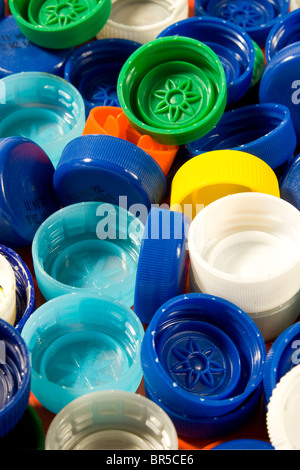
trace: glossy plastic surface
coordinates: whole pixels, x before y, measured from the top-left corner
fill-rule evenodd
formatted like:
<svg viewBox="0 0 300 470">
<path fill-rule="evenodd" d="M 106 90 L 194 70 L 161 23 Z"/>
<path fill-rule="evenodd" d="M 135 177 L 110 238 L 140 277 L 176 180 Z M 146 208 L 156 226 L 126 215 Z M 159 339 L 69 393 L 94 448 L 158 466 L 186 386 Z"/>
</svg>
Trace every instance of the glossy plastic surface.
<svg viewBox="0 0 300 470">
<path fill-rule="evenodd" d="M 265 54 L 267 62 L 270 62 L 273 57 L 286 46 L 299 42 L 300 38 L 300 27 L 299 23 L 300 19 L 300 11 L 293 11 L 275 23 L 268 36 L 265 47 Z"/>
<path fill-rule="evenodd" d="M 281 198 L 285 200 L 296 207 L 296 208 L 300 210 L 300 189 L 299 185 L 300 177 L 300 154 L 293 160 L 292 160 L 280 180 L 280 192 Z"/>
<path fill-rule="evenodd" d="M 140 349 L 144 331 L 139 319 L 131 309 L 108 297 L 95 294 L 76 293 L 59 297 L 50 301 L 39 307 L 29 319 L 23 329 L 22 334 L 30 352 L 32 368 L 31 381 L 31 389 L 33 394 L 44 407 L 56 414 L 65 406 L 76 398 L 94 391 L 105 390 L 120 390 L 136 392 L 142 378 L 142 373 L 140 361 Z"/>
<path fill-rule="evenodd" d="M 236 440 L 231 440 L 220 444 L 213 448 L 211 449 L 214 450 L 258 450 L 256 451 L 262 450 L 260 451 L 267 450 L 274 450 L 274 447 L 268 442 L 255 439 L 238 439 Z"/>
</svg>

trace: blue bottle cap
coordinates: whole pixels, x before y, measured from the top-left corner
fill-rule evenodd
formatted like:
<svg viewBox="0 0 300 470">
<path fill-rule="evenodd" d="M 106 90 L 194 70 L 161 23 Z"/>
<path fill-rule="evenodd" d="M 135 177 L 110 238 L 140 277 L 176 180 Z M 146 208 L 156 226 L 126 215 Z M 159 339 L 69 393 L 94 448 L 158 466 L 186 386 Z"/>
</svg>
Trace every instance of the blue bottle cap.
<svg viewBox="0 0 300 470">
<path fill-rule="evenodd" d="M 219 17 L 227 20 L 242 27 L 260 47 L 264 47 L 268 34 L 276 21 L 287 14 L 289 9 L 290 0 L 262 0 L 258 1 L 246 0 L 195 0 L 194 7 L 195 16 L 202 16 L 206 15 Z"/>
<path fill-rule="evenodd" d="M 65 62 L 73 49 L 57 50 L 41 48 L 31 42 L 23 35 L 18 26 L 13 15 L 10 15 L 2 20 L 0 24 L 0 78 L 16 73 L 36 71 L 37 72 L 44 72 L 60 76 L 63 76 Z"/>
<path fill-rule="evenodd" d="M 300 154 L 293 159 L 286 169 L 279 182 L 280 194 L 281 198 L 293 205 L 300 211 L 300 188 L 299 184 L 300 178 Z"/>
<path fill-rule="evenodd" d="M 271 443 L 266 441 L 255 439 L 235 439 L 237 440 L 232 440 L 219 444 L 211 449 L 212 450 L 274 450 L 274 448 Z"/>
<path fill-rule="evenodd" d="M 109 296 L 131 307 L 133 305 L 136 274 L 140 246 L 144 228 L 139 219 L 121 207 L 94 201 L 70 205 L 56 212 L 45 221 L 37 231 L 32 244 L 32 254 L 34 270 L 39 288 L 46 300 L 65 294 L 76 292 L 96 293 Z"/>
<path fill-rule="evenodd" d="M 125 62 L 134 51 L 142 45 L 134 41 L 123 39 L 113 38 L 107 39 L 95 40 L 83 45 L 74 51 L 69 57 L 65 65 L 64 78 L 75 86 L 79 90 L 83 97 L 87 116 L 92 108 L 98 106 L 120 106 L 117 94 L 117 82 L 120 70 Z"/>
<path fill-rule="evenodd" d="M 35 301 L 35 290 L 33 278 L 27 266 L 19 255 L 12 249 L 0 244 L 0 255 L 3 255 L 8 261 L 13 269 L 16 281 L 16 320 L 14 326 L 20 333 L 26 321 L 35 309 L 36 302 Z"/>
<path fill-rule="evenodd" d="M 205 136 L 186 145 L 191 157 L 213 150 L 219 150 L 230 149 L 243 151 L 254 155 L 262 159 L 273 169 L 278 168 L 292 158 L 293 158 L 297 143 L 296 134 L 289 109 L 283 105 L 268 103 L 262 103 L 258 104 L 245 106 L 228 111 L 224 113 L 221 119 L 214 129 Z"/>
<path fill-rule="evenodd" d="M 30 351 L 32 368 L 31 389 L 33 394 L 42 405 L 53 413 L 57 413 L 71 401 L 78 397 L 94 391 L 105 390 L 123 390 L 135 393 L 143 377 L 140 360 L 140 349 L 144 331 L 142 324 L 132 310 L 109 297 L 101 296 L 97 294 L 74 293 L 62 296 L 45 303 L 35 311 L 26 323 L 22 331 L 22 336 Z"/>
<path fill-rule="evenodd" d="M 28 349 L 23 339 L 18 331 L 12 326 L 5 321 L 0 319 L 0 438 L 5 435 L 14 428 L 24 414 L 29 402 L 31 373 L 30 358 Z"/>
<path fill-rule="evenodd" d="M 300 37 L 300 10 L 295 10 L 282 18 L 275 23 L 270 32 L 267 38 L 265 49 L 265 55 L 267 62 L 270 62 L 273 57 L 286 46 L 293 44 L 299 41 Z"/>
<path fill-rule="evenodd" d="M 183 214 L 166 209 L 153 207 L 150 212 L 146 222 L 139 257 L 136 278 L 134 305 L 134 311 L 143 323 L 148 324 L 156 311 L 163 303 L 172 298 L 185 292 L 186 283 L 188 272 L 188 264 L 189 260 L 187 248 L 187 236 L 189 224 L 189 219 Z"/>
<path fill-rule="evenodd" d="M 300 42 L 287 46 L 277 53 L 267 65 L 261 80 L 259 90 L 259 99 L 260 103 L 273 103 L 282 104 L 289 107 L 298 142 L 300 138 L 300 81 L 297 72 L 300 67 Z"/>
<path fill-rule="evenodd" d="M 208 17 L 194 17 L 183 20 L 173 24 L 160 33 L 158 37 L 181 35 L 186 36 L 201 41 L 211 48 L 218 56 L 224 68 L 227 85 L 227 105 L 231 105 L 241 99 L 245 94 L 249 88 L 252 80 L 255 58 L 255 52 L 254 45 L 249 35 L 241 28 L 228 21 L 206 16 Z"/>
<path fill-rule="evenodd" d="M 264 392 L 264 399 L 266 404 L 268 403 L 272 395 L 273 390 L 282 377 L 288 373 L 293 368 L 300 363 L 300 322 L 296 322 L 295 324 L 290 326 L 276 338 L 268 352 L 266 360 L 263 378 Z"/>
<path fill-rule="evenodd" d="M 241 405 L 262 382 L 264 360 L 266 353 L 265 344 L 259 330 L 249 316 L 232 303 L 211 295 L 198 293 L 180 295 L 163 304 L 156 312 L 147 328 L 142 345 L 141 356 L 144 378 L 155 395 L 170 407 L 183 415 L 190 415 L 193 409 L 193 417 L 216 417 L 229 413 Z M 233 343 L 233 347 L 229 347 L 229 342 Z"/>
<path fill-rule="evenodd" d="M 23 72 L 13 74 L 3 78 L 0 81 L 0 138 L 11 136 L 20 136 L 28 138 L 39 145 L 46 153 L 55 167 L 63 149 L 69 141 L 82 134 L 85 123 L 85 116 L 83 99 L 77 89 L 61 77 L 40 72 Z"/>
<path fill-rule="evenodd" d="M 4 16 L 5 11 L 5 7 L 4 0 L 0 0 L 0 20 L 2 20 Z"/>
<path fill-rule="evenodd" d="M 56 169 L 53 180 L 54 189 L 57 197 L 62 206 L 85 201 L 101 201 L 121 206 L 120 197 L 124 197 L 129 211 L 131 206 L 134 213 L 134 205 L 141 206 L 138 210 L 142 212 L 141 217 L 142 222 L 145 223 L 146 219 L 145 213 L 150 210 L 152 204 L 160 204 L 166 192 L 166 178 L 161 168 L 149 154 L 131 142 L 108 135 L 84 135 L 75 139 L 66 146 Z"/>
<path fill-rule="evenodd" d="M 0 162 L 1 174 L 0 197 L 0 243 L 9 247 L 26 246 L 31 244 L 35 233 L 39 226 L 49 215 L 58 210 L 59 206 L 54 194 L 53 185 L 53 179 L 54 169 L 52 164 L 45 152 L 36 144 L 27 138 L 19 137 L 7 137 L 0 140 Z"/>
</svg>

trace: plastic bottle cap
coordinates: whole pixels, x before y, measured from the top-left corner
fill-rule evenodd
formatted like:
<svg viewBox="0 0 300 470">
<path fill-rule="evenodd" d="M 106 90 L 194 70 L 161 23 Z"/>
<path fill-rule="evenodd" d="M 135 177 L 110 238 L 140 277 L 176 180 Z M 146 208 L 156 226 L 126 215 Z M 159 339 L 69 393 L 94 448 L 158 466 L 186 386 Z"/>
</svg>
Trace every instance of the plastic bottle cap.
<svg viewBox="0 0 300 470">
<path fill-rule="evenodd" d="M 267 428 L 269 437 L 272 444 L 276 450 L 300 450 L 300 441 L 299 426 L 298 426 L 300 417 L 299 410 L 298 401 L 300 385 L 300 366 L 299 364 L 283 376 L 273 391 L 268 407 L 266 421 L 267 419 Z"/>
<path fill-rule="evenodd" d="M 148 153 L 156 161 L 163 171 L 165 175 L 167 175 L 179 150 L 179 146 L 166 145 L 160 144 L 154 141 L 153 138 L 147 135 L 140 135 L 130 124 L 123 111 L 120 107 L 106 106 L 101 106 L 91 109 L 83 131 L 83 135 L 92 134 L 106 134 L 125 139 L 141 148 Z"/>
<path fill-rule="evenodd" d="M 59 0 L 9 0 L 9 5 L 11 12 L 15 18 L 20 29 L 27 38 L 34 43 L 42 47 L 56 49 L 61 49 L 78 46 L 91 39 L 99 32 L 106 22 L 111 12 L 111 4 L 110 0 L 69 0 L 62 2 Z"/>
<path fill-rule="evenodd" d="M 293 11 L 299 8 L 300 8 L 300 1 L 298 0 L 291 0 L 290 3 L 290 11 Z"/>
<path fill-rule="evenodd" d="M 0 439 L 15 427 L 24 414 L 29 402 L 31 370 L 29 353 L 25 343 L 20 334 L 15 328 L 4 320 L 0 319 Z"/>
<path fill-rule="evenodd" d="M 212 448 L 212 450 L 274 450 L 274 448 L 269 442 L 256 439 L 235 439 L 237 440 L 232 440 L 221 443 Z"/>
<path fill-rule="evenodd" d="M 286 169 L 280 180 L 280 192 L 281 198 L 293 205 L 300 211 L 300 189 L 299 185 L 300 173 L 300 154 L 293 160 L 292 160 Z"/>
<path fill-rule="evenodd" d="M 265 47 L 265 54 L 267 62 L 270 62 L 273 57 L 286 46 L 293 44 L 299 41 L 300 28 L 299 24 L 300 16 L 300 11 L 294 11 L 286 15 L 275 23 L 268 36 Z"/>
<path fill-rule="evenodd" d="M 226 105 L 227 93 L 226 81 L 224 69 L 216 54 L 206 45 L 194 39 L 177 36 L 159 38 L 142 46 L 130 56 L 121 69 L 118 81 L 117 89 L 120 104 L 131 125 L 141 134 L 146 134 L 152 136 L 154 140 L 160 143 L 170 145 L 181 145 L 207 133 L 219 120 L 222 115 Z"/>
<path fill-rule="evenodd" d="M 0 318 L 6 321 L 12 325 L 14 325 L 16 317 L 16 281 L 15 277 L 14 272 L 10 264 L 4 256 L 0 253 Z"/>
<path fill-rule="evenodd" d="M 46 434 L 45 450 L 178 450 L 178 440 L 175 428 L 169 417 L 161 408 L 146 397 L 128 392 L 112 390 L 106 391 L 94 392 L 76 399 L 61 410 L 51 423 Z M 71 425 L 72 431 L 66 434 L 66 423 L 81 422 L 83 419 L 83 426 L 79 429 Z"/>
<path fill-rule="evenodd" d="M 1 174 L 0 197 L 0 210 L 1 214 L 0 223 L 0 242 L 8 247 L 19 246 L 29 246 L 37 229 L 44 220 L 51 214 L 59 208 L 53 189 L 53 179 L 54 169 L 52 164 L 44 151 L 36 144 L 30 140 L 22 137 L 9 137 L 0 140 L 0 160 Z"/>
<path fill-rule="evenodd" d="M 206 15 L 219 17 L 238 25 L 244 29 L 260 47 L 264 46 L 269 32 L 275 23 L 282 17 L 288 13 L 289 7 L 289 0 L 263 0 L 259 1 L 243 0 L 195 0 L 194 12 L 196 17 Z"/>
<path fill-rule="evenodd" d="M 242 98 L 249 88 L 252 80 L 255 60 L 255 52 L 254 45 L 249 35 L 240 28 L 229 22 L 219 18 L 207 17 L 192 17 L 173 24 L 160 33 L 159 37 L 172 36 L 178 35 L 189 37 L 204 43 L 212 49 L 218 56 L 223 66 L 226 75 L 227 91 L 227 105 L 230 105 Z"/>
<path fill-rule="evenodd" d="M 235 411 L 252 395 L 262 382 L 263 365 L 266 353 L 264 342 L 258 329 L 250 317 L 234 305 L 220 298 L 202 294 L 185 294 L 176 297 L 165 303 L 158 309 L 146 330 L 141 349 L 141 359 L 146 387 L 154 395 L 164 409 L 166 407 L 187 420 L 186 429 L 189 425 L 189 418 L 198 420 L 220 417 Z"/>
<path fill-rule="evenodd" d="M 0 80 L 0 101 L 1 105 L 0 112 L 0 138 L 11 136 L 19 136 L 26 137 L 39 145 L 46 153 L 55 167 L 61 155 L 63 149 L 67 143 L 82 134 L 85 122 L 84 103 L 78 90 L 62 78 L 49 74 L 38 72 L 24 72 L 5 77 Z"/>
<path fill-rule="evenodd" d="M 172 208 L 181 207 L 182 212 L 185 212 L 184 206 L 192 205 L 193 211 L 192 219 L 199 210 L 220 198 L 230 194 L 250 191 L 255 192 L 267 193 L 279 197 L 279 185 L 278 180 L 273 170 L 261 159 L 251 154 L 245 152 L 234 150 L 215 150 L 197 156 L 191 159 L 181 166 L 175 175 L 172 181 L 170 203 Z"/>
<path fill-rule="evenodd" d="M 5 7 L 4 0 L 0 0 L 0 20 L 2 20 L 4 16 L 5 11 Z"/>
<path fill-rule="evenodd" d="M 137 265 L 141 241 L 144 227 L 141 221 L 121 207 L 94 201 L 70 205 L 56 212 L 45 221 L 36 233 L 32 245 L 32 257 L 36 278 L 40 289 L 46 301 L 63 294 L 82 291 L 88 294 L 96 292 L 109 296 L 131 307 L 133 305 Z"/>
<path fill-rule="evenodd" d="M 130 55 L 142 45 L 136 42 L 123 39 L 112 38 L 112 39 L 95 40 L 83 45 L 77 49 L 71 54 L 66 62 L 64 74 L 65 79 L 74 85 L 80 92 L 84 100 L 86 113 L 87 118 L 92 109 L 97 106 L 120 106 L 117 94 L 117 82 L 120 71 L 123 65 Z"/>
<path fill-rule="evenodd" d="M 150 209 L 152 204 L 160 204 L 166 192 L 166 179 L 161 168 L 150 155 L 136 145 L 119 138 L 107 135 L 86 135 L 76 138 L 66 146 L 56 169 L 53 180 L 54 189 L 58 199 L 62 206 L 83 201 L 102 201 L 116 205 L 120 205 L 120 197 L 125 198 L 128 210 L 136 208 L 141 212 L 141 219 L 144 224 L 146 219 L 145 212 Z"/>
<path fill-rule="evenodd" d="M 280 307 L 294 297 L 300 289 L 299 279 L 300 273 L 300 213 L 296 208 L 278 197 L 260 193 L 239 193 L 222 198 L 203 209 L 194 219 L 191 224 L 188 237 L 189 255 L 196 282 L 202 292 L 219 296 L 232 302 L 248 313 L 256 314 Z"/>
<path fill-rule="evenodd" d="M 0 22 L 0 51 L 1 55 L 0 66 L 0 78 L 16 73 L 33 71 L 44 72 L 60 76 L 63 76 L 64 66 L 65 62 L 73 49 L 57 50 L 53 50 L 38 47 L 27 39 L 21 32 L 13 15 L 10 15 Z"/>
<path fill-rule="evenodd" d="M 299 89 L 300 83 L 296 71 L 300 66 L 300 43 L 295 43 L 287 46 L 277 53 L 267 65 L 261 80 L 259 88 L 259 101 L 262 103 L 273 103 L 282 104 L 288 107 L 290 111 L 296 134 L 298 141 L 300 137 L 299 101 Z"/>
<path fill-rule="evenodd" d="M 297 142 L 295 131 L 289 109 L 283 105 L 268 103 L 262 103 L 253 105 L 240 107 L 226 112 L 212 131 L 202 138 L 188 144 L 187 145 L 188 152 L 193 156 L 213 150 L 229 149 L 238 150 L 252 154 L 265 161 L 272 169 L 276 169 L 293 157 Z"/>
<path fill-rule="evenodd" d="M 252 80 L 250 84 L 250 89 L 254 87 L 259 83 L 262 77 L 263 73 L 265 69 L 265 58 L 264 53 L 261 47 L 260 48 L 256 42 L 252 40 L 254 46 L 255 54 L 255 58 L 253 72 Z"/>
<path fill-rule="evenodd" d="M 86 294 L 82 292 L 62 296 L 45 303 L 34 312 L 23 327 L 22 334 L 30 352 L 32 368 L 31 381 L 31 390 L 36 399 L 47 409 L 56 414 L 71 401 L 81 396 L 94 391 L 107 390 L 123 390 L 135 393 L 142 379 L 142 373 L 140 361 L 140 349 L 144 331 L 139 319 L 131 309 L 108 297 L 90 293 Z"/>
<path fill-rule="evenodd" d="M 188 4 L 186 0 L 163 0 L 158 3 L 151 0 L 135 1 L 137 0 L 112 0 L 112 7 L 110 16 L 104 27 L 97 35 L 98 38 L 121 38 L 134 40 L 144 44 L 155 39 L 161 31 L 169 25 L 188 17 Z"/>
<path fill-rule="evenodd" d="M 135 290 L 134 307 L 135 312 L 143 323 L 149 323 L 155 312 L 163 303 L 172 298 L 185 292 L 186 283 L 188 271 L 188 253 L 186 243 L 189 224 L 189 219 L 182 214 L 176 213 L 167 209 L 159 208 L 152 208 L 147 219 L 142 240 L 137 269 Z"/>
</svg>

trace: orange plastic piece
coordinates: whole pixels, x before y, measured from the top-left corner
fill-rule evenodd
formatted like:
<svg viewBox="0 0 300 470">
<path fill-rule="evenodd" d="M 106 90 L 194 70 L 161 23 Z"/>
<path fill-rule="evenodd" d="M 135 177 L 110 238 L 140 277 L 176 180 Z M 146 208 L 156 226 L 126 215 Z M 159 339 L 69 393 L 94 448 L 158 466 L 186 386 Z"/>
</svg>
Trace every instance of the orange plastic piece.
<svg viewBox="0 0 300 470">
<path fill-rule="evenodd" d="M 140 135 L 130 124 L 122 109 L 118 107 L 100 106 L 92 109 L 89 114 L 83 131 L 83 135 L 90 134 L 105 134 L 120 138 L 129 141 L 145 151 L 158 163 L 165 175 L 167 175 L 179 149 L 179 146 L 173 145 L 165 145 L 155 142 L 150 135 Z"/>
</svg>

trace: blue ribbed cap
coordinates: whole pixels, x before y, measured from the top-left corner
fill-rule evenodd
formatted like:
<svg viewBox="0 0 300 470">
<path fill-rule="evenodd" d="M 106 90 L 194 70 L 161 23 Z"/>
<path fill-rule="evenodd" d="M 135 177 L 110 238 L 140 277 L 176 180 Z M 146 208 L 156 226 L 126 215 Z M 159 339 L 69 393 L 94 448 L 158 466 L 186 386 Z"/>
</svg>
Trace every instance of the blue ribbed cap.
<svg viewBox="0 0 300 470">
<path fill-rule="evenodd" d="M 270 62 L 273 57 L 286 46 L 296 43 L 300 40 L 300 10 L 298 9 L 293 11 L 286 15 L 275 23 L 270 32 L 267 38 L 265 49 L 265 55 L 267 62 Z"/>
<path fill-rule="evenodd" d="M 255 58 L 255 51 L 253 42 L 249 35 L 240 27 L 228 21 L 217 18 L 205 16 L 207 17 L 194 17 L 183 20 L 173 24 L 161 32 L 158 37 L 181 35 L 201 41 L 211 48 L 218 56 L 223 66 L 225 73 L 227 85 L 227 105 L 231 105 L 243 97 L 248 90 L 252 80 Z"/>
<path fill-rule="evenodd" d="M 192 157 L 213 150 L 230 149 L 243 151 L 254 155 L 263 160 L 273 169 L 278 168 L 292 158 L 297 145 L 297 141 L 294 127 L 289 109 L 283 105 L 268 103 L 262 103 L 234 109 L 224 113 L 221 119 L 211 132 L 202 138 L 188 144 L 187 147 L 189 153 Z"/>
<path fill-rule="evenodd" d="M 143 323 L 149 323 L 155 312 L 163 303 L 179 294 L 183 294 L 185 291 L 188 269 L 187 233 L 188 233 L 189 221 L 188 217 L 180 213 L 161 208 L 152 208 L 147 219 L 142 240 L 137 270 L 135 290 L 134 307 L 135 312 Z"/>
<path fill-rule="evenodd" d="M 71 141 L 65 148 L 55 172 L 53 182 L 56 195 L 62 206 L 85 201 L 100 201 L 120 205 L 120 197 L 126 197 L 127 209 L 135 209 L 132 205 L 137 204 L 144 206 L 139 208 L 141 212 L 140 219 L 145 222 L 152 204 L 160 204 L 166 192 L 166 178 L 160 167 L 152 157 L 134 144 L 119 138 L 107 135 L 85 135 Z"/>
<path fill-rule="evenodd" d="M 29 351 L 24 341 L 19 332 L 5 321 L 0 319 L 0 438 L 13 429 L 20 420 L 24 413 L 29 403 L 30 387 L 31 372 Z"/>
<path fill-rule="evenodd" d="M 269 442 L 261 440 L 255 439 L 235 439 L 237 440 L 232 440 L 219 444 L 216 446 L 211 449 L 213 450 L 274 450 L 274 448 Z"/>
<path fill-rule="evenodd" d="M 290 163 L 286 169 L 280 180 L 280 194 L 281 198 L 293 205 L 300 211 L 300 183 L 299 185 L 300 179 L 300 154 L 294 158 Z"/>
</svg>

